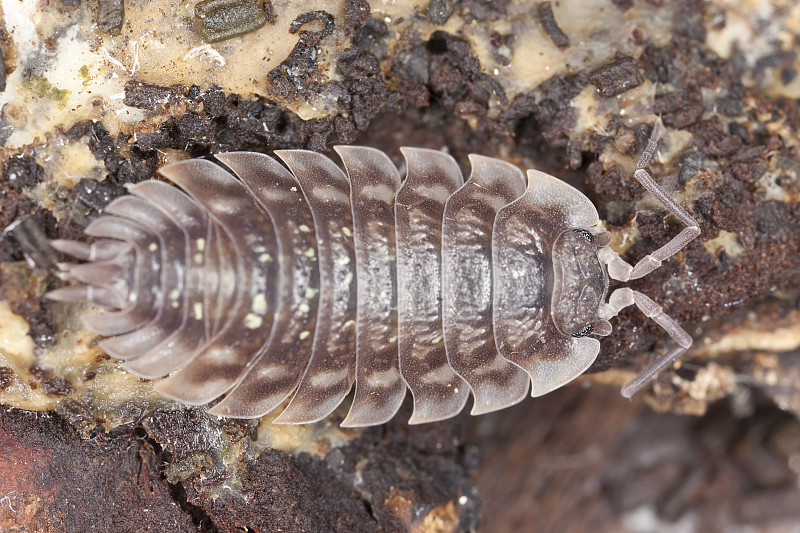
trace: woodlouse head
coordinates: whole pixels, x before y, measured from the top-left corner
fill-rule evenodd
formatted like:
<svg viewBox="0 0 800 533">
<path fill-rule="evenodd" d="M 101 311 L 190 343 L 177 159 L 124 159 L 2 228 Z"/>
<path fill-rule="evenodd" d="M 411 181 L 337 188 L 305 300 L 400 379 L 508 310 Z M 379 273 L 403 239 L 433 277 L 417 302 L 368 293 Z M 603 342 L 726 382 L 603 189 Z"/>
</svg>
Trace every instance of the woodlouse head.
<svg viewBox="0 0 800 533">
<path fill-rule="evenodd" d="M 604 301 L 608 287 L 608 277 L 605 266 L 598 257 L 597 250 L 611 243 L 611 235 L 606 232 L 594 234 L 584 229 L 565 230 L 555 239 L 552 250 L 554 274 L 551 312 L 554 323 L 562 334 L 576 337 L 583 337 L 590 334 L 607 335 L 612 330 L 609 322 L 597 317 L 599 306 Z"/>
</svg>

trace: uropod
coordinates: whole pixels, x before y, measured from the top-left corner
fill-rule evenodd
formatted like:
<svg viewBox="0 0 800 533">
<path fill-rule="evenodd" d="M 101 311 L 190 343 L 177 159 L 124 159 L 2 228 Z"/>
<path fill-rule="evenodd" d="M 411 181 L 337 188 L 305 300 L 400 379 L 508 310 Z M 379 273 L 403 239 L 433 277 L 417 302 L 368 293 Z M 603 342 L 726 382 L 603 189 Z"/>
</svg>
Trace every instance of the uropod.
<svg viewBox="0 0 800 533">
<path fill-rule="evenodd" d="M 55 290 L 48 297 L 64 301 L 89 301 L 101 309 L 82 317 L 87 328 L 106 337 L 99 344 L 110 355 L 124 361 L 125 369 L 145 379 L 163 378 L 155 388 L 185 404 L 202 405 L 224 396 L 209 412 L 221 416 L 256 419 L 288 402 L 275 423 L 310 423 L 328 416 L 355 386 L 352 404 L 342 426 L 382 424 L 394 416 L 409 388 L 415 405 L 410 423 L 432 422 L 457 415 L 472 394 L 474 415 L 518 404 L 527 394 L 544 395 L 581 375 L 599 355 L 599 337 L 611 333 L 610 318 L 632 304 L 661 326 L 678 345 L 628 383 L 621 391 L 628 398 L 693 344 L 691 337 L 650 298 L 625 286 L 608 294 L 609 278 L 625 282 L 646 275 L 700 234 L 697 222 L 652 179 L 645 169 L 657 146 L 658 122 L 633 176 L 686 227 L 668 243 L 631 266 L 609 247 L 612 235 L 600 229 L 597 210 L 581 192 L 553 177 L 532 169 L 525 176 L 517 167 L 496 159 L 471 154 L 472 173 L 466 183 L 453 157 L 436 150 L 402 148 L 408 170 L 405 181 L 385 153 L 366 147 L 336 146 L 347 173 L 323 155 L 305 150 L 276 151 L 286 166 L 263 154 L 243 152 L 217 154 L 222 166 L 201 158 L 168 164 L 160 172 L 181 189 L 155 179 L 129 186 L 129 194 L 114 201 L 85 230 L 94 242 L 53 241 L 54 248 L 86 262 L 62 265 L 64 278 L 84 283 Z"/>
</svg>

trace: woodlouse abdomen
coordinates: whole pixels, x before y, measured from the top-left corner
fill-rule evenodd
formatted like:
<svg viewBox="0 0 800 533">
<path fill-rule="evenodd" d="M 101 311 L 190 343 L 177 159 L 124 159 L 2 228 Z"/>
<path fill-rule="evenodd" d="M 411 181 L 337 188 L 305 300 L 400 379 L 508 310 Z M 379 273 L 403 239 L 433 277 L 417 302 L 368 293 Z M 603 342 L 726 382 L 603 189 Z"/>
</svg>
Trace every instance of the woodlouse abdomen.
<svg viewBox="0 0 800 533">
<path fill-rule="evenodd" d="M 230 171 L 205 159 L 184 161 L 165 166 L 160 172 L 186 192 L 154 180 L 131 186 L 129 195 L 110 203 L 106 215 L 89 224 L 85 232 L 99 239 L 92 244 L 57 240 L 53 246 L 89 263 L 66 266 L 67 277 L 87 283 L 54 291 L 53 299 L 89 300 L 105 310 L 85 317 L 86 326 L 107 337 L 100 345 L 133 373 L 144 378 L 167 377 L 156 385 L 164 394 L 188 404 L 204 404 L 228 393 L 210 412 L 243 419 L 263 416 L 295 393 L 276 423 L 309 423 L 330 415 L 355 385 L 353 404 L 343 426 L 382 424 L 396 414 L 408 387 L 415 401 L 411 424 L 445 419 L 460 412 L 472 391 L 475 414 L 501 409 L 521 401 L 529 390 L 536 397 L 575 379 L 596 359 L 600 343 L 590 335 L 606 335 L 612 330 L 607 319 L 634 302 L 644 310 L 652 301 L 628 288 L 614 293 L 607 305 L 608 272 L 617 280 L 652 271 L 654 258 L 632 268 L 609 249 L 610 235 L 597 229 L 598 213 L 586 196 L 552 176 L 530 169 L 526 178 L 518 168 L 497 159 L 471 155 L 472 173 L 466 185 L 453 158 L 439 151 L 403 148 L 409 173 L 404 181 L 385 153 L 366 147 L 338 147 L 347 175 L 326 156 L 302 150 L 277 151 L 289 170 L 267 155 L 243 152 L 216 156 Z M 646 308 L 684 346 L 659 308 Z M 652 255 L 659 261 L 677 251 L 673 241 Z"/>
</svg>

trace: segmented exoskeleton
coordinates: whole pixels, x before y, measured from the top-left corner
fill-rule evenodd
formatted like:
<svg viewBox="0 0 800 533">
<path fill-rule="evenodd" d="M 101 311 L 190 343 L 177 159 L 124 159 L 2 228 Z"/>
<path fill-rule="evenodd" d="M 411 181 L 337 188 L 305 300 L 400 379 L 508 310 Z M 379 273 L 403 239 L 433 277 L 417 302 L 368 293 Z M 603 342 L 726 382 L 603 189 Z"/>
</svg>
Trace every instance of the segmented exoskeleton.
<svg viewBox="0 0 800 533">
<path fill-rule="evenodd" d="M 646 275 L 699 234 L 698 224 L 656 184 L 644 169 L 656 146 L 658 123 L 636 170 L 635 178 L 687 226 L 676 238 L 632 267 L 609 248 L 610 234 L 598 228 L 598 211 L 581 192 L 553 177 L 532 169 L 525 175 L 510 163 L 473 154 L 472 173 L 465 184 L 456 162 L 442 151 L 402 148 L 408 170 L 404 182 L 386 154 L 368 147 L 338 146 L 347 174 L 323 154 L 299 150 L 276 151 L 289 170 L 267 155 L 243 152 L 219 154 L 215 157 L 234 173 L 208 160 L 187 160 L 165 166 L 160 173 L 186 191 L 155 180 L 136 184 L 87 227 L 86 233 L 97 238 L 93 244 L 55 240 L 54 247 L 89 263 L 65 265 L 66 277 L 88 284 L 55 290 L 49 297 L 67 301 L 86 300 L 104 308 L 83 318 L 90 329 L 107 337 L 100 346 L 138 376 L 150 379 L 166 376 L 156 389 L 186 404 L 204 404 L 228 393 L 210 412 L 226 417 L 254 418 L 272 411 L 295 393 L 276 423 L 309 423 L 328 416 L 356 384 L 353 402 L 343 426 L 373 425 L 388 421 L 397 411 L 409 387 L 415 402 L 410 424 L 442 420 L 459 413 L 473 392 L 473 415 L 500 409 L 560 387 L 584 372 L 596 358 L 601 344 L 595 337 L 611 333 L 610 318 L 632 303 L 661 325 L 679 345 L 622 390 L 628 397 L 693 343 L 691 338 L 647 296 L 626 288 L 615 290 L 605 302 L 609 278 L 625 281 Z"/>
</svg>

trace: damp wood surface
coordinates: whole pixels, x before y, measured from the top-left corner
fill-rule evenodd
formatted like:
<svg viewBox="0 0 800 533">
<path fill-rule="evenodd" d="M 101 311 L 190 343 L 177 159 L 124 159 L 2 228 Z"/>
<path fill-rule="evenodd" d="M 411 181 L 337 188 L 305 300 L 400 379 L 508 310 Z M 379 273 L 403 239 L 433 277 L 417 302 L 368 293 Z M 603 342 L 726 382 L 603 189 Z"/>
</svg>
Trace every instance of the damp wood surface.
<svg viewBox="0 0 800 533">
<path fill-rule="evenodd" d="M 619 398 L 617 389 L 639 369 L 672 345 L 664 333 L 635 310 L 621 312 L 590 373 L 565 389 L 477 419 L 464 414 L 449 422 L 409 428 L 410 402 L 389 425 L 362 431 L 337 428 L 347 409 L 311 426 L 278 428 L 269 421 L 229 422 L 171 403 L 104 354 L 78 320 L 79 309 L 41 299 L 60 282 L 44 269 L 31 269 L 14 235 L 0 240 L 0 498 L 0 528 L 50 531 L 149 530 L 260 531 L 518 531 L 536 522 L 542 531 L 655 531 L 716 531 L 735 527 L 777 532 L 797 521 L 800 393 L 800 141 L 799 10 L 795 2 L 650 2 L 594 0 L 590 2 L 463 1 L 227 2 L 205 3 L 204 14 L 231 3 L 246 18 L 255 6 L 265 18 L 248 22 L 251 31 L 212 43 L 197 25 L 195 3 L 147 2 L 88 2 L 1 1 L 0 53 L 5 69 L 0 78 L 0 230 L 27 216 L 50 238 L 80 239 L 84 227 L 130 184 L 151 178 L 167 162 L 232 150 L 314 149 L 331 155 L 334 144 L 355 143 L 383 149 L 399 165 L 401 145 L 446 149 L 468 173 L 467 154 L 478 153 L 549 173 L 577 187 L 594 201 L 617 250 L 631 263 L 664 244 L 682 228 L 631 177 L 652 125 L 660 114 L 666 128 L 649 171 L 664 188 L 700 222 L 701 237 L 658 270 L 630 286 L 653 298 L 694 337 L 695 347 L 633 404 Z"/>
</svg>

